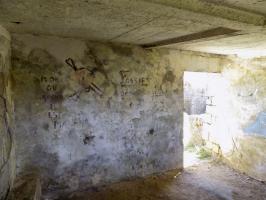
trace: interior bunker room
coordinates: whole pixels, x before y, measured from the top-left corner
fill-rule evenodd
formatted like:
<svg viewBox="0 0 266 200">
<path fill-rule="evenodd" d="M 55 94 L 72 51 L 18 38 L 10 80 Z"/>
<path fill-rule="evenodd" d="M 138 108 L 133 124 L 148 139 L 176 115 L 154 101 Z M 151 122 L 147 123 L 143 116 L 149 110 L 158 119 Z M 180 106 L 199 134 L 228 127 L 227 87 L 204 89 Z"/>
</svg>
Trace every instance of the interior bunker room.
<svg viewBox="0 0 266 200">
<path fill-rule="evenodd" d="M 266 200 L 266 0 L 0 0 L 0 200 Z"/>
</svg>

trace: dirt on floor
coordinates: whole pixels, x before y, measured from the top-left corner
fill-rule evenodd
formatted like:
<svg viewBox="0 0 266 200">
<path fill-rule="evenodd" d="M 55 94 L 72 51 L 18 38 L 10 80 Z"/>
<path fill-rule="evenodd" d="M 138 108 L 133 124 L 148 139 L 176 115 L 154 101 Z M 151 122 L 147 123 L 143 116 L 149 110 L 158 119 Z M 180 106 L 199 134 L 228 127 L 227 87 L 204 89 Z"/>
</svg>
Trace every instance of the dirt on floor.
<svg viewBox="0 0 266 200">
<path fill-rule="evenodd" d="M 85 192 L 75 193 L 66 197 L 60 198 L 60 200 L 250 200 L 266 200 L 266 184 L 263 182 L 255 180 L 243 174 L 237 172 L 224 165 L 209 162 L 207 163 L 203 163 L 197 166 L 193 166 L 186 169 L 182 172 L 172 171 L 156 176 L 151 176 L 144 179 L 139 179 L 131 181 L 122 182 L 97 188 L 93 188 Z"/>
</svg>

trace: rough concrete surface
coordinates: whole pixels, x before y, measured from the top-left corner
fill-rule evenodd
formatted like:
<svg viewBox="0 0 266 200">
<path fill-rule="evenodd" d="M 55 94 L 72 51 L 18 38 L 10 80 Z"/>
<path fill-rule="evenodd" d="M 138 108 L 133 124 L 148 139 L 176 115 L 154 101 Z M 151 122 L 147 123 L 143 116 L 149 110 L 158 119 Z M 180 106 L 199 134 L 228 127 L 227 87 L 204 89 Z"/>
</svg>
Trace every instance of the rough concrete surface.
<svg viewBox="0 0 266 200">
<path fill-rule="evenodd" d="M 13 106 L 11 93 L 10 70 L 10 37 L 6 31 L 0 25 L 0 199 L 5 198 L 9 191 L 12 186 L 15 175 L 15 162 L 14 149 L 13 126 Z"/>
<path fill-rule="evenodd" d="M 266 55 L 265 51 L 261 51 L 265 48 L 265 17 L 264 15 L 266 7 L 264 3 L 257 1 L 245 1 L 241 2 L 241 6 L 233 2 L 233 6 L 228 2 L 229 6 L 221 1 L 185 0 L 174 1 L 170 0 L 88 0 L 81 1 L 61 0 L 56 1 L 46 0 L 2 0 L 0 6 L 0 24 L 7 28 L 11 33 L 22 33 L 41 34 L 66 37 L 75 37 L 108 42 L 118 42 L 142 45 L 193 34 L 218 28 L 229 28 L 238 31 L 237 35 L 233 34 L 226 35 L 225 38 L 204 38 L 204 41 L 185 41 L 169 47 L 171 48 L 203 51 L 207 52 L 223 54 L 235 54 L 244 51 L 248 51 L 255 54 Z M 257 3 L 255 10 L 259 8 L 259 12 L 247 9 L 250 5 L 254 6 L 254 3 Z"/>
<path fill-rule="evenodd" d="M 246 200 L 251 199 L 262 200 L 266 199 L 266 184 L 234 171 L 226 166 L 219 164 L 204 163 L 200 165 L 187 168 L 181 173 L 177 171 L 172 171 L 157 176 L 153 176 L 143 179 L 132 181 L 123 182 L 98 188 L 92 188 L 86 192 L 82 191 L 58 198 L 58 200 L 128 200 L 155 200 L 159 199 L 170 200 Z"/>
<path fill-rule="evenodd" d="M 138 47 L 110 45 L 88 42 L 80 40 L 51 37 L 38 37 L 30 35 L 13 35 L 12 52 L 15 108 L 17 148 L 17 168 L 19 173 L 35 169 L 40 171 L 44 191 L 73 191 L 91 185 L 97 185 L 149 174 L 176 168 L 182 168 L 183 149 L 182 144 L 182 113 L 183 107 L 182 72 L 170 65 L 167 51 L 144 50 Z"/>
<path fill-rule="evenodd" d="M 254 13 L 260 14 L 265 16 L 265 14 L 266 2 L 263 0 L 247 0 L 243 1 L 233 0 L 205 0 L 203 1 L 209 2 L 213 2 L 221 5 L 225 5 L 229 7 L 236 8 L 236 7 L 242 9 L 240 10 L 250 11 Z"/>
<path fill-rule="evenodd" d="M 31 173 L 31 174 L 24 175 L 16 178 L 14 186 L 13 186 L 9 196 L 7 200 L 41 200 L 41 184 L 40 177 L 38 177 L 38 174 Z"/>
<path fill-rule="evenodd" d="M 266 157 L 265 150 L 266 140 L 263 128 L 265 124 L 265 117 L 263 117 L 266 107 L 266 92 L 265 87 L 266 81 L 265 60 L 261 59 L 244 60 L 242 59 L 233 59 L 231 64 L 227 65 L 222 71 L 222 75 L 223 81 L 219 84 L 213 84 L 213 92 L 209 95 L 214 96 L 212 104 L 216 106 L 207 107 L 207 112 L 211 117 L 210 125 L 204 123 L 204 132 L 208 135 L 204 138 L 213 143 L 215 149 L 218 145 L 227 163 L 234 168 L 246 173 L 255 178 L 266 181 Z"/>
<path fill-rule="evenodd" d="M 94 199 L 254 199 L 265 199 L 265 185 L 260 182 L 266 181 L 266 156 L 265 152 L 266 140 L 266 58 L 246 59 L 266 55 L 266 2 L 259 0 L 238 1 L 234 0 L 111 0 L 86 0 L 82 1 L 60 0 L 1 0 L 0 5 L 0 24 L 6 28 L 0 27 L 0 200 L 6 197 L 13 185 L 16 172 L 23 178 L 16 180 L 17 193 L 13 190 L 16 199 L 23 198 L 40 199 L 41 185 L 45 199 L 85 199 L 89 196 Z M 235 172 L 224 166 L 218 166 L 211 164 L 188 169 L 182 174 L 173 178 L 173 172 L 136 181 L 119 183 L 106 187 L 100 186 L 124 180 L 130 180 L 183 167 L 183 113 L 184 109 L 183 78 L 184 71 L 221 73 L 218 81 L 208 81 L 208 92 L 204 93 L 204 98 L 193 100 L 191 94 L 185 95 L 185 103 L 197 102 L 190 112 L 196 114 L 206 114 L 211 117 L 207 120 L 192 116 L 190 121 L 201 139 L 231 167 L 261 181 L 257 181 Z M 237 54 L 241 58 L 192 52 L 197 51 L 220 54 Z M 141 48 L 165 43 L 168 49 Z M 22 176 L 34 171 L 39 178 L 31 178 Z M 77 192 L 92 188 L 89 193 Z M 5 28 L 13 33 L 12 40 Z M 19 194 L 23 189 L 25 196 Z M 12 58 L 10 43 L 12 41 Z"/>
<path fill-rule="evenodd" d="M 13 34 L 12 49 L 12 78 L 8 79 L 12 84 L 8 84 L 7 91 L 13 91 L 15 104 L 15 134 L 17 141 L 17 169 L 19 174 L 35 170 L 40 174 L 45 197 L 50 191 L 57 195 L 71 192 L 85 188 L 143 176 L 176 168 L 182 168 L 183 154 L 182 136 L 183 116 L 183 71 L 220 72 L 227 85 L 218 89 L 213 86 L 212 91 L 219 95 L 215 103 L 217 109 L 205 108 L 219 119 L 213 122 L 213 127 L 209 129 L 210 141 L 221 149 L 221 153 L 229 165 L 258 179 L 265 180 L 265 156 L 264 152 L 265 140 L 260 123 L 264 123 L 260 116 L 265 110 L 265 68 L 263 59 L 245 60 L 230 59 L 222 56 L 183 51 L 157 50 L 149 50 L 134 46 L 97 43 L 84 40 L 46 36 L 35 36 L 27 34 Z"/>
</svg>

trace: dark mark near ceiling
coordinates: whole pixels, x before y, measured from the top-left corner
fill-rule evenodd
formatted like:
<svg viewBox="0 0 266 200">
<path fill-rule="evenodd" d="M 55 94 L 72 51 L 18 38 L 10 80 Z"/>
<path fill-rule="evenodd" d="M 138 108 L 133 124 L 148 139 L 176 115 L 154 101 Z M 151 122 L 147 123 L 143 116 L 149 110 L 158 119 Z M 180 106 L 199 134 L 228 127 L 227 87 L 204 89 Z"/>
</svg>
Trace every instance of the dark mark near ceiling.
<svg viewBox="0 0 266 200">
<path fill-rule="evenodd" d="M 211 29 L 204 31 L 199 32 L 174 38 L 164 40 L 153 43 L 143 45 L 142 47 L 147 48 L 157 47 L 175 44 L 179 43 L 183 43 L 192 41 L 204 39 L 209 38 L 221 38 L 233 36 L 238 35 L 240 34 L 238 30 L 223 27 L 219 27 L 217 28 Z"/>
<path fill-rule="evenodd" d="M 22 22 L 16 21 L 15 22 L 11 22 L 11 23 L 18 24 L 22 24 Z"/>
</svg>

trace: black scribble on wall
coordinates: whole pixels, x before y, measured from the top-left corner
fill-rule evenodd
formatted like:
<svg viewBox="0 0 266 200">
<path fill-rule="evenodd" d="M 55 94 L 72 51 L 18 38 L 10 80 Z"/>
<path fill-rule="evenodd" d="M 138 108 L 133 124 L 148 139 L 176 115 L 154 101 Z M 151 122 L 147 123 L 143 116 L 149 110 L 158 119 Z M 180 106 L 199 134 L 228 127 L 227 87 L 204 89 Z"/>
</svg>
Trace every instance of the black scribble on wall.
<svg viewBox="0 0 266 200">
<path fill-rule="evenodd" d="M 77 67 L 73 59 L 71 58 L 66 59 L 65 61 L 68 65 L 69 66 L 75 71 L 85 70 L 89 72 L 93 77 L 95 77 L 95 73 L 97 70 L 97 68 L 96 67 L 91 70 L 88 70 L 90 69 L 84 67 L 78 68 Z"/>
<path fill-rule="evenodd" d="M 8 154 L 8 158 L 6 159 L 2 165 L 3 166 L 7 165 L 8 162 L 11 156 L 11 150 L 13 147 L 14 142 L 13 141 L 13 137 L 10 125 L 9 126 L 8 115 L 8 110 L 7 101 L 5 97 L 1 95 L 0 96 L 0 100 L 2 100 L 3 104 L 3 113 L 1 114 L 4 120 L 4 124 L 7 131 L 8 136 L 10 140 L 11 147 L 8 149 L 10 149 Z"/>
<path fill-rule="evenodd" d="M 95 78 L 95 74 L 97 70 L 98 72 L 97 68 L 90 69 L 83 67 L 77 67 L 74 60 L 71 58 L 69 58 L 65 60 L 66 64 L 74 70 L 79 80 L 79 82 L 82 86 L 83 88 L 80 90 L 75 92 L 71 95 L 68 97 L 78 96 L 82 93 L 84 92 L 88 92 L 92 91 L 96 94 L 100 96 L 104 95 L 103 94 L 102 90 L 92 81 L 88 81 L 90 80 L 88 79 Z M 86 72 L 88 77 L 85 76 Z"/>
<path fill-rule="evenodd" d="M 150 129 L 148 132 L 149 135 L 153 135 L 155 131 L 154 129 Z"/>
<path fill-rule="evenodd" d="M 75 96 L 79 97 L 83 92 L 85 92 L 89 93 L 91 90 L 95 93 L 100 96 L 104 95 L 103 94 L 102 90 L 99 88 L 93 83 L 91 83 L 91 85 L 75 92 L 73 94 L 69 95 L 69 97 L 73 97 Z"/>
<path fill-rule="evenodd" d="M 151 80 L 147 77 L 135 77 L 130 76 L 130 71 L 128 70 L 121 70 L 119 73 L 121 78 L 121 82 L 120 83 L 121 87 L 126 87 L 130 86 L 137 87 L 141 86 L 146 87 L 149 85 L 149 80 Z"/>
<path fill-rule="evenodd" d="M 88 135 L 84 137 L 83 141 L 84 145 L 86 145 L 90 144 L 95 137 L 96 136 L 90 135 Z"/>
<path fill-rule="evenodd" d="M 108 77 L 104 69 L 104 65 L 107 64 L 107 60 L 103 60 L 103 61 L 99 59 L 98 58 L 96 54 L 92 51 L 93 50 L 89 48 L 88 50 L 87 48 L 86 55 L 88 55 L 91 60 L 95 63 L 96 67 L 97 68 L 93 68 L 100 72 L 105 76 L 106 80 L 108 80 Z"/>
</svg>

